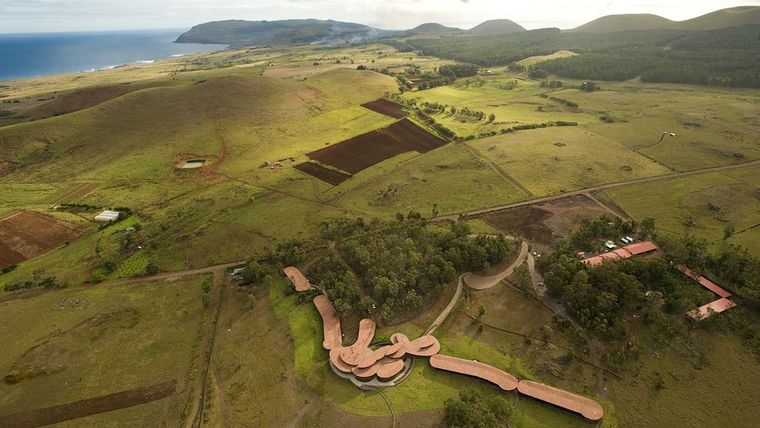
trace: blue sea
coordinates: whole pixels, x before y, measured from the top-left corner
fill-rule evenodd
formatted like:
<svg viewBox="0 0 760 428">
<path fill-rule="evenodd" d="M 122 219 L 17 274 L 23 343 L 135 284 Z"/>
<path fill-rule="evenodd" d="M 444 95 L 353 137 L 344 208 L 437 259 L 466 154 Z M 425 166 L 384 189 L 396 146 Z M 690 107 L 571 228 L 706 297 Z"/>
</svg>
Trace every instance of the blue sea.
<svg viewBox="0 0 760 428">
<path fill-rule="evenodd" d="M 0 80 L 63 73 L 100 70 L 122 65 L 198 52 L 213 51 L 224 49 L 226 45 L 220 45 L 172 43 L 184 30 L 158 30 L 154 31 L 55 33 L 10 34 L 0 34 Z"/>
</svg>

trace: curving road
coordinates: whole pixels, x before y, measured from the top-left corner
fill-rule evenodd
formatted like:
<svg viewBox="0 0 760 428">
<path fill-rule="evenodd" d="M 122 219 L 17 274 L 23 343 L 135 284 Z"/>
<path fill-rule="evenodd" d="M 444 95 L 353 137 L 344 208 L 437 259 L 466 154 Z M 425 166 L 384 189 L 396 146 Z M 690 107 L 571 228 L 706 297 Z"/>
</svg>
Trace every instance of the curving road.
<svg viewBox="0 0 760 428">
<path fill-rule="evenodd" d="M 503 271 L 495 275 L 486 277 L 480 276 L 470 272 L 463 273 L 458 278 L 456 291 L 450 302 L 422 335 L 432 335 L 433 332 L 444 323 L 457 304 L 462 294 L 465 283 L 471 288 L 478 290 L 487 289 L 498 283 L 506 277 L 510 275 L 513 271 L 524 263 L 527 258 L 528 252 L 528 245 L 527 241 L 522 241 L 521 250 L 516 260 Z"/>
<path fill-rule="evenodd" d="M 525 261 L 528 255 L 528 243 L 522 240 L 520 252 L 516 260 L 512 264 L 502 271 L 492 276 L 482 276 L 469 272 L 462 275 L 463 282 L 471 288 L 477 290 L 482 290 L 490 288 L 497 284 L 513 273 L 515 269 L 522 265 Z"/>
<path fill-rule="evenodd" d="M 545 197 L 530 199 L 514 203 L 501 205 L 464 212 L 439 216 L 428 219 L 429 222 L 451 221 L 455 221 L 462 216 L 475 216 L 499 211 L 542 203 L 602 190 L 635 184 L 645 183 L 700 174 L 737 169 L 760 164 L 760 159 L 737 164 L 697 169 L 688 171 L 616 182 L 609 183 Z"/>
</svg>

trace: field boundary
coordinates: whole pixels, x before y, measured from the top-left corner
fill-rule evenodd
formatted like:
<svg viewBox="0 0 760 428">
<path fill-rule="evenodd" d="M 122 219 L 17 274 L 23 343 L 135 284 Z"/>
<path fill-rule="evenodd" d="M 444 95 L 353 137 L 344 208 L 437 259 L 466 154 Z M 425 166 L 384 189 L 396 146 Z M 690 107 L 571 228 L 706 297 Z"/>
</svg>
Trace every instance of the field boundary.
<svg viewBox="0 0 760 428">
<path fill-rule="evenodd" d="M 533 205 L 540 203 L 553 201 L 572 196 L 582 195 L 591 192 L 630 185 L 646 183 L 695 175 L 738 169 L 760 164 L 760 159 L 750 161 L 736 164 L 710 167 L 675 173 L 646 177 L 624 181 L 613 182 L 567 192 L 560 193 L 550 196 L 526 200 L 510 204 L 493 206 L 470 211 L 448 214 L 430 218 L 428 222 L 455 221 L 462 217 L 468 217 L 491 213 L 509 209 Z"/>
<path fill-rule="evenodd" d="M 175 393 L 177 385 L 177 380 L 170 380 L 102 396 L 13 414 L 0 417 L 0 426 L 20 428 L 35 427 L 57 423 L 143 404 L 165 398 Z"/>
</svg>

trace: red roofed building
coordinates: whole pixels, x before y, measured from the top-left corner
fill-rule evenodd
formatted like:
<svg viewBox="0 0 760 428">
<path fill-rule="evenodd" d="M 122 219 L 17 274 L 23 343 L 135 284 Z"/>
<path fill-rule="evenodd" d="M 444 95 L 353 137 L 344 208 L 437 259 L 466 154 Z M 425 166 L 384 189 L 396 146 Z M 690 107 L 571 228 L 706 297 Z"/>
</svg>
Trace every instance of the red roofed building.
<svg viewBox="0 0 760 428">
<path fill-rule="evenodd" d="M 597 255 L 583 260 L 583 263 L 589 266 L 596 266 L 601 264 L 606 260 L 623 259 L 650 252 L 655 251 L 659 248 L 657 246 L 654 242 L 648 241 L 643 241 L 637 243 L 631 244 L 613 251 Z"/>
</svg>

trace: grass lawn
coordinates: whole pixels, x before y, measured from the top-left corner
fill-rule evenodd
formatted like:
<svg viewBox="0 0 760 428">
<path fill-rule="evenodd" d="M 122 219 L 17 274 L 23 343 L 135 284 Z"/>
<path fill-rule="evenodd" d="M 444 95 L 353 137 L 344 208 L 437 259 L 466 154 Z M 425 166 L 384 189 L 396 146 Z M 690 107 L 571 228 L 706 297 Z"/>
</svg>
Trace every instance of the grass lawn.
<svg viewBox="0 0 760 428">
<path fill-rule="evenodd" d="M 545 196 L 600 184 L 668 173 L 667 169 L 634 152 L 627 149 L 614 141 L 578 127 L 559 127 L 515 132 L 510 135 L 497 136 L 473 141 L 469 143 L 481 153 L 491 159 L 536 196 Z"/>
<path fill-rule="evenodd" d="M 0 383 L 0 414 L 29 410 L 99 396 L 165 380 L 178 379 L 178 392 L 167 399 L 109 414 L 88 417 L 77 423 L 95 426 L 104 423 L 151 425 L 166 423 L 179 425 L 190 393 L 189 379 L 198 344 L 203 310 L 200 285 L 203 276 L 171 282 L 147 283 L 117 287 L 74 288 L 48 291 L 34 297 L 0 303 L 0 340 L 4 345 L 0 366 L 6 372 L 15 370 L 29 375 L 17 384 Z"/>
</svg>

